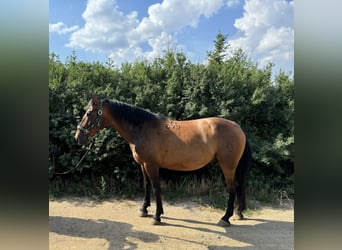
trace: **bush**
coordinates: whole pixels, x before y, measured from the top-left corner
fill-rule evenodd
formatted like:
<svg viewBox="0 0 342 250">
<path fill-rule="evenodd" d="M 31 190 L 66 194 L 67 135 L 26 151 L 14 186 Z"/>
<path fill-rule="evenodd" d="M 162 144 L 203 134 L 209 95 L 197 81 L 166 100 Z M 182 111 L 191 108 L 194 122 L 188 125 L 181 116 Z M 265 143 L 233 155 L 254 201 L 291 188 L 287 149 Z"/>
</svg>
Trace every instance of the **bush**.
<svg viewBox="0 0 342 250">
<path fill-rule="evenodd" d="M 174 119 L 192 119 L 211 116 L 223 117 L 238 122 L 247 134 L 253 150 L 253 161 L 250 176 L 250 186 L 255 186 L 259 189 L 287 189 L 293 187 L 294 127 L 293 119 L 294 107 L 294 81 L 283 72 L 279 72 L 274 81 L 271 79 L 272 65 L 260 69 L 250 61 L 242 50 L 237 50 L 231 59 L 225 60 L 216 53 L 208 53 L 208 56 L 217 56 L 206 65 L 193 64 L 181 53 L 169 52 L 162 58 L 158 58 L 151 62 L 144 61 L 124 64 L 119 68 L 113 68 L 108 64 L 78 62 L 74 53 L 62 64 L 57 55 L 51 54 L 49 60 L 49 94 L 49 169 L 51 193 L 62 194 L 71 184 L 83 181 L 93 188 L 79 187 L 74 193 L 88 195 L 92 192 L 104 196 L 113 192 L 120 193 L 124 190 L 134 193 L 142 189 L 142 177 L 139 166 L 134 162 L 127 144 L 114 130 L 102 130 L 95 139 L 94 146 L 77 169 L 73 169 L 86 150 L 76 145 L 73 137 L 76 127 L 84 113 L 84 108 L 88 102 L 92 93 L 130 103 L 142 107 L 155 113 L 159 113 Z M 212 163 L 213 167 L 205 168 L 196 174 L 209 177 L 204 181 L 211 181 L 222 177 L 221 170 Z M 71 171 L 65 175 L 57 175 L 56 172 Z M 261 183 L 255 178 L 261 178 Z"/>
</svg>

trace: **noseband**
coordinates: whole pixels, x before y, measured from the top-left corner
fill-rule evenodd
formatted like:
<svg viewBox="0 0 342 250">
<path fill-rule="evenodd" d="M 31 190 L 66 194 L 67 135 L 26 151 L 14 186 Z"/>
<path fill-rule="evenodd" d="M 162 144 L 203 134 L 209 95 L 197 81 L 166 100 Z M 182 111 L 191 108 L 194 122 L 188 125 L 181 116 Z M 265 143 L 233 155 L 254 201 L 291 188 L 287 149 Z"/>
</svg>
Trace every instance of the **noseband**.
<svg viewBox="0 0 342 250">
<path fill-rule="evenodd" d="M 89 136 L 89 134 L 91 129 L 97 126 L 100 130 L 101 128 L 101 124 L 100 126 L 101 118 L 103 113 L 102 106 L 102 99 L 100 102 L 100 106 L 97 112 L 97 116 L 94 122 L 87 128 L 82 127 L 81 124 L 81 123 L 77 126 L 77 130 L 78 128 L 82 133 L 82 134 L 86 136 L 88 140 L 93 138 Z"/>
</svg>

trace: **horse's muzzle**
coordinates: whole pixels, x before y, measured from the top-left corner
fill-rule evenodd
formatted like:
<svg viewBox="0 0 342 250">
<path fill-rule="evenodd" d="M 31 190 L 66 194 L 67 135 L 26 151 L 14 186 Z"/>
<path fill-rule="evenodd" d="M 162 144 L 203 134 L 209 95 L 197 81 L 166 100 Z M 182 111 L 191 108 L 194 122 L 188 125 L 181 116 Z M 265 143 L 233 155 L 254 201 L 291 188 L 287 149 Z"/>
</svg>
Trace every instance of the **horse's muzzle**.
<svg viewBox="0 0 342 250">
<path fill-rule="evenodd" d="M 75 141 L 76 139 L 77 144 L 81 145 L 85 145 L 89 144 L 89 142 L 88 137 L 84 135 L 84 134 L 79 131 L 77 131 L 75 137 Z"/>
</svg>

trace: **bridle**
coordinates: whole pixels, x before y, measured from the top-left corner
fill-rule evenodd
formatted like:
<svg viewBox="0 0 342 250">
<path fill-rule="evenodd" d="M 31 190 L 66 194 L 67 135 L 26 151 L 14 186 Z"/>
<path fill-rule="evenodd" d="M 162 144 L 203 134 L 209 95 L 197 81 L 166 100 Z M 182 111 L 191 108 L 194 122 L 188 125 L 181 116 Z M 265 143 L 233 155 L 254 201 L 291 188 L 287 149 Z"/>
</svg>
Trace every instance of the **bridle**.
<svg viewBox="0 0 342 250">
<path fill-rule="evenodd" d="M 67 174 L 74 170 L 78 168 L 83 160 L 90 151 L 91 148 L 94 142 L 92 140 L 93 137 L 89 136 L 90 130 L 95 127 L 97 126 L 100 130 L 101 128 L 101 120 L 103 113 L 103 102 L 101 99 L 99 108 L 97 112 L 97 116 L 94 122 L 87 128 L 82 127 L 81 124 L 81 122 L 77 127 L 77 129 L 81 131 L 83 135 L 85 135 L 88 141 L 92 141 L 87 149 L 87 150 L 74 168 L 69 169 L 68 171 L 62 172 L 55 172 L 55 174 L 62 175 Z"/>
<path fill-rule="evenodd" d="M 97 112 L 97 116 L 94 122 L 91 123 L 89 127 L 86 128 L 81 126 L 81 122 L 77 127 L 77 129 L 81 131 L 84 136 L 86 136 L 88 141 L 92 139 L 94 137 L 89 136 L 90 130 L 95 127 L 99 127 L 97 128 L 101 129 L 101 120 L 103 113 L 103 108 L 102 103 L 103 101 L 101 99 L 100 104 L 100 105 Z"/>
</svg>

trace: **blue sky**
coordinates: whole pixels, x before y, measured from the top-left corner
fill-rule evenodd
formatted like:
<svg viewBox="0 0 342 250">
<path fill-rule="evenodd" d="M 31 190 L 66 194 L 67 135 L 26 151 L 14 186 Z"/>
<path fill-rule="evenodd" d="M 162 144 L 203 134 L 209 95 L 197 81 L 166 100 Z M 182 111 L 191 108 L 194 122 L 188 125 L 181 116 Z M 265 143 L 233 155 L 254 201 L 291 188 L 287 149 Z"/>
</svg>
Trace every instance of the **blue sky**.
<svg viewBox="0 0 342 250">
<path fill-rule="evenodd" d="M 293 73 L 294 47 L 294 34 L 293 15 L 294 1 L 284 0 L 174 0 L 90 0 L 86 1 L 78 0 L 50 0 L 49 21 L 49 50 L 59 55 L 63 62 L 74 50 L 79 60 L 91 62 L 95 61 L 106 62 L 109 57 L 118 65 L 125 61 L 130 62 L 144 58 L 148 60 L 162 55 L 168 49 L 174 49 L 183 53 L 194 63 L 205 63 L 207 52 L 213 49 L 213 43 L 219 31 L 227 35 L 230 46 L 230 51 L 242 48 L 252 60 L 262 67 L 272 60 L 276 65 L 273 71 L 278 72 L 280 68 L 287 73 Z"/>
</svg>

